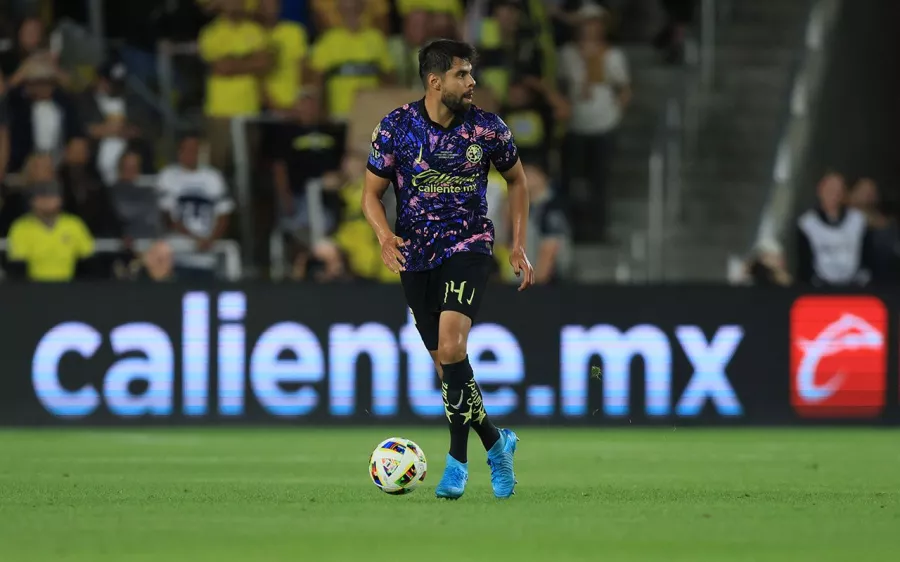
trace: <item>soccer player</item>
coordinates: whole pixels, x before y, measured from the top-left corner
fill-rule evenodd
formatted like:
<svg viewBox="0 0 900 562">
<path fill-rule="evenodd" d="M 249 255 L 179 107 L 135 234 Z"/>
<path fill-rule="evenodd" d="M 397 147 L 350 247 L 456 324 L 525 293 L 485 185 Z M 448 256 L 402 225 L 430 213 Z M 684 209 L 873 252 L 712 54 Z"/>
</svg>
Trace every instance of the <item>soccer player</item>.
<svg viewBox="0 0 900 562">
<path fill-rule="evenodd" d="M 494 227 L 487 215 L 486 191 L 491 163 L 507 180 L 513 242 L 510 264 L 521 279 L 520 291 L 534 283 L 534 271 L 524 252 L 529 205 L 526 179 L 511 132 L 502 119 L 473 105 L 475 48 L 465 43 L 443 39 L 431 42 L 419 51 L 419 72 L 426 91 L 423 98 L 396 109 L 383 118 L 373 132 L 362 203 L 363 212 L 380 240 L 384 265 L 400 275 L 402 287 L 417 328 L 434 361 L 441 380 L 445 414 L 449 422 L 450 445 L 444 474 L 435 491 L 438 498 L 456 499 L 462 496 L 468 479 L 467 446 L 470 427 L 478 434 L 485 448 L 495 497 L 508 499 L 513 493 L 516 482 L 512 463 L 519 437 L 509 429 L 497 429 L 488 416 L 467 355 L 467 338 L 485 292 L 493 260 Z M 397 202 L 396 232 L 391 231 L 381 200 L 390 183 L 394 183 Z"/>
</svg>

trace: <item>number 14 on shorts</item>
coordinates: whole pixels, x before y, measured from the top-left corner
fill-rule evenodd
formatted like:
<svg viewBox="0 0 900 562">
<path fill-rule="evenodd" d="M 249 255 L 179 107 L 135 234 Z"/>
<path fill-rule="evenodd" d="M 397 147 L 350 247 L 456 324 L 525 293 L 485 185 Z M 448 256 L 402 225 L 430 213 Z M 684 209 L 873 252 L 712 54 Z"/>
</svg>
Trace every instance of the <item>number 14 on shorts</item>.
<svg viewBox="0 0 900 562">
<path fill-rule="evenodd" d="M 456 294 L 457 301 L 461 304 L 463 303 L 466 281 L 462 281 L 457 288 L 455 282 L 451 281 L 445 283 L 445 288 L 444 303 L 448 303 L 448 298 L 452 298 L 451 293 Z M 472 288 L 470 293 L 465 301 L 470 306 L 472 302 L 475 294 L 475 288 Z"/>
</svg>

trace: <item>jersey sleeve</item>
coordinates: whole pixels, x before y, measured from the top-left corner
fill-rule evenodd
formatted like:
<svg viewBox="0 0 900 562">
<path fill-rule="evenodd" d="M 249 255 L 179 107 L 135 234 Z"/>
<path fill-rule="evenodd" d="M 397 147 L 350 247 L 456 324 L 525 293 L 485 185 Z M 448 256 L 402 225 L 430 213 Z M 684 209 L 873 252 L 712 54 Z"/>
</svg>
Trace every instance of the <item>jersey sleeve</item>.
<svg viewBox="0 0 900 562">
<path fill-rule="evenodd" d="M 376 127 L 373 131 L 371 147 L 367 165 L 368 170 L 374 174 L 385 179 L 393 179 L 395 175 L 394 130 L 393 126 L 389 117 L 385 117 Z"/>
<path fill-rule="evenodd" d="M 217 216 L 226 215 L 233 212 L 235 207 L 234 201 L 229 197 L 225 182 L 221 173 L 217 170 L 211 170 L 209 177 L 210 198 L 214 201 L 214 211 Z"/>
<path fill-rule="evenodd" d="M 24 222 L 21 220 L 14 222 L 8 234 L 8 259 L 12 261 L 24 261 L 28 259 L 31 254 L 32 248 L 32 241 Z"/>
<path fill-rule="evenodd" d="M 73 234 L 75 250 L 78 258 L 83 259 L 93 256 L 95 247 L 94 239 L 86 225 L 80 218 L 74 217 L 73 226 Z"/>
<path fill-rule="evenodd" d="M 504 121 L 499 116 L 495 116 L 496 139 L 494 145 L 491 150 L 490 157 L 491 161 L 499 172 L 503 173 L 509 170 L 518 162 L 519 158 L 518 150 L 511 131 Z"/>
<path fill-rule="evenodd" d="M 199 35 L 198 42 L 199 53 L 202 59 L 208 63 L 214 62 L 225 57 L 228 51 L 224 47 L 225 44 L 221 41 L 216 28 L 212 22 L 202 29 Z"/>
<path fill-rule="evenodd" d="M 174 186 L 172 185 L 173 175 L 169 169 L 163 169 L 157 177 L 157 189 L 159 206 L 161 210 L 171 213 L 175 209 L 176 194 Z"/>
</svg>

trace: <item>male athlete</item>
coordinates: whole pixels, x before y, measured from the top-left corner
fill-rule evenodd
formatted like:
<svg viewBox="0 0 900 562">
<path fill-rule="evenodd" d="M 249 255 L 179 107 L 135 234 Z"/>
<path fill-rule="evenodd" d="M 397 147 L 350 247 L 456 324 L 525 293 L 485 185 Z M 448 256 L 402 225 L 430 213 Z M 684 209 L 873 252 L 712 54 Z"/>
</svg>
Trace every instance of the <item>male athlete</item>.
<svg viewBox="0 0 900 562">
<path fill-rule="evenodd" d="M 465 43 L 442 39 L 430 43 L 419 52 L 419 72 L 426 90 L 424 98 L 397 109 L 386 116 L 374 130 L 361 208 L 382 245 L 382 258 L 387 267 L 400 274 L 403 290 L 418 330 L 435 363 L 442 382 L 443 403 L 450 428 L 450 445 L 443 476 L 436 489 L 437 498 L 457 499 L 463 495 L 468 478 L 467 445 L 470 426 L 478 434 L 486 450 L 494 495 L 500 499 L 512 496 L 516 482 L 512 463 L 518 439 L 512 430 L 495 428 L 485 411 L 482 396 L 467 355 L 467 338 L 484 295 L 492 265 L 493 225 L 487 217 L 487 178 L 492 162 L 508 183 L 513 242 L 510 264 L 522 278 L 521 291 L 533 284 L 535 273 L 524 252 L 529 203 L 525 176 L 511 132 L 500 118 L 473 105 L 475 48 Z M 397 196 L 396 233 L 392 232 L 380 199 L 392 182 Z"/>
</svg>

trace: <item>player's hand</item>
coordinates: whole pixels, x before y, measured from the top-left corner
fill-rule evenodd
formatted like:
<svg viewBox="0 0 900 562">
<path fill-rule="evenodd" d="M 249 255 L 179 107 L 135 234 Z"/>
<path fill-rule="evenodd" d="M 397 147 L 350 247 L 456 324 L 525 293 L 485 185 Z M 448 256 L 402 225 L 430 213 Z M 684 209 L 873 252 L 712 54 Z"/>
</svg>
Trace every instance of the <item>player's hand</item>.
<svg viewBox="0 0 900 562">
<path fill-rule="evenodd" d="M 510 255 L 509 262 L 513 269 L 517 277 L 521 277 L 522 281 L 518 290 L 522 291 L 534 284 L 534 271 L 532 266 L 527 257 L 523 248 L 515 248 Z"/>
<path fill-rule="evenodd" d="M 397 273 L 405 271 L 405 259 L 399 249 L 407 244 L 403 239 L 397 236 L 392 236 L 384 241 L 381 245 L 381 256 L 384 263 L 393 273 Z"/>
</svg>

